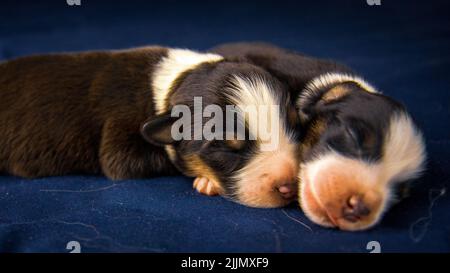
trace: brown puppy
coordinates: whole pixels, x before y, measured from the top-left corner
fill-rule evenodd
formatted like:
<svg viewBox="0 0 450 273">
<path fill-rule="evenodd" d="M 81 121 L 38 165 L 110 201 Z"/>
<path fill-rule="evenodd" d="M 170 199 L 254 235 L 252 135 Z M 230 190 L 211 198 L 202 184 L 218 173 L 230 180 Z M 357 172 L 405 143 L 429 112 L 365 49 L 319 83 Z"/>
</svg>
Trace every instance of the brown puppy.
<svg viewBox="0 0 450 273">
<path fill-rule="evenodd" d="M 149 86 L 150 77 L 156 65 L 167 52 L 165 48 L 155 47 L 121 52 L 96 52 L 35 56 L 21 58 L 0 64 L 0 170 L 15 175 L 30 178 L 34 177 L 75 173 L 103 173 L 112 179 L 140 178 L 160 174 L 168 174 L 177 172 L 168 159 L 163 148 L 147 143 L 140 135 L 141 124 L 155 109 L 152 101 L 153 91 Z"/>
<path fill-rule="evenodd" d="M 259 207 L 273 207 L 285 205 L 296 198 L 298 164 L 296 138 L 288 120 L 294 110 L 288 103 L 290 99 L 284 85 L 260 67 L 243 62 L 230 61 L 216 54 L 204 54 L 192 51 L 159 47 L 144 47 L 130 50 L 76 53 L 23 57 L 0 64 L 0 171 L 24 177 L 34 177 L 75 173 L 102 173 L 114 180 L 172 174 L 177 172 L 196 177 L 194 187 L 200 192 L 210 195 L 221 194 L 243 204 Z M 194 130 L 197 124 L 217 119 L 216 112 L 202 113 L 199 120 L 196 111 L 197 100 L 206 106 L 218 106 L 208 110 L 225 110 L 226 106 L 237 106 L 234 113 L 237 121 L 242 121 L 245 136 L 255 136 L 244 140 L 238 138 L 238 128 L 216 128 L 214 133 L 217 138 L 207 139 Z M 279 130 L 268 138 L 261 139 L 241 106 L 279 105 L 280 111 L 265 118 L 278 123 Z M 172 130 L 179 120 L 175 109 L 189 109 L 189 124 L 183 124 L 182 139 L 175 137 Z M 265 143 L 276 139 L 276 145 L 270 150 L 264 150 Z M 267 129 L 269 122 L 258 124 Z M 230 133 L 232 138 L 222 138 Z"/>
<path fill-rule="evenodd" d="M 403 185 L 405 181 L 417 177 L 423 169 L 425 158 L 425 149 L 421 133 L 418 130 L 404 107 L 390 98 L 381 94 L 373 87 L 345 66 L 330 61 L 313 58 L 266 44 L 256 43 L 236 43 L 219 46 L 212 51 L 237 60 L 246 61 L 262 67 L 287 84 L 297 106 L 300 120 L 301 144 L 301 153 L 299 202 L 306 215 L 313 221 L 323 226 L 336 227 L 346 230 L 358 230 L 370 227 L 377 223 L 383 213 L 396 199 L 395 190 Z"/>
</svg>

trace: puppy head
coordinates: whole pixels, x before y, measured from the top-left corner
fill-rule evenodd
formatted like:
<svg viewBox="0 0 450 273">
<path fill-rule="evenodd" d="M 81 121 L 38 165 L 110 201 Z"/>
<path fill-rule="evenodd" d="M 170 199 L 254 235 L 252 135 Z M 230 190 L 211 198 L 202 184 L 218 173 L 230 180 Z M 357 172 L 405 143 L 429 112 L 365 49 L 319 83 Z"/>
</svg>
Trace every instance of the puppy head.
<svg viewBox="0 0 450 273">
<path fill-rule="evenodd" d="M 305 92 L 298 100 L 301 121 L 306 127 L 301 147 L 302 155 L 299 175 L 300 183 L 299 198 L 300 204 L 306 215 L 317 224 L 330 227 L 337 227 L 344 230 L 359 230 L 368 228 L 377 223 L 386 209 L 396 198 L 394 191 L 401 183 L 415 177 L 422 171 L 425 158 L 425 150 L 422 137 L 406 111 L 400 104 L 387 97 L 375 92 L 375 89 L 360 79 L 347 75 L 327 74 L 309 84 Z"/>
<path fill-rule="evenodd" d="M 222 62 L 211 64 L 201 64 L 182 75 L 172 86 L 172 90 L 166 101 L 167 108 L 158 115 L 147 120 L 142 127 L 142 134 L 149 142 L 159 145 L 164 145 L 173 163 L 186 175 L 196 177 L 205 177 L 214 182 L 215 187 L 220 189 L 219 193 L 237 202 L 256 207 L 276 207 L 285 205 L 297 198 L 297 174 L 299 165 L 296 156 L 298 148 L 294 141 L 293 131 L 287 121 L 289 109 L 296 110 L 290 104 L 284 86 L 258 67 L 230 62 Z M 261 136 L 260 131 L 271 132 L 268 136 Z M 270 111 L 272 106 L 276 107 L 277 111 Z M 260 106 L 265 106 L 267 111 L 261 110 Z"/>
</svg>

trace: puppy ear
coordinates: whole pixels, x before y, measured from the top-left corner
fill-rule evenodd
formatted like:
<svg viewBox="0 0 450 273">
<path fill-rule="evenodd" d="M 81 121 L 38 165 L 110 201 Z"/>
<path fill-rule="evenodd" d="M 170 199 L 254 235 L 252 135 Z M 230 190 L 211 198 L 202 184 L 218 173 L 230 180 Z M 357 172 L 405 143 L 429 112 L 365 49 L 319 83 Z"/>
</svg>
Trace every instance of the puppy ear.
<svg viewBox="0 0 450 273">
<path fill-rule="evenodd" d="M 141 134 L 145 140 L 151 143 L 159 146 L 172 144 L 177 141 L 172 138 L 171 130 L 172 126 L 177 119 L 178 118 L 171 117 L 170 113 L 160 115 L 150 118 L 146 121 L 145 121 L 141 127 Z"/>
<path fill-rule="evenodd" d="M 338 100 L 344 97 L 350 93 L 352 88 L 344 84 L 339 84 L 326 91 L 322 96 L 320 100 L 324 103 L 330 103 Z"/>
<path fill-rule="evenodd" d="M 304 107 L 299 109 L 299 116 L 300 122 L 302 125 L 307 123 L 312 119 L 313 115 L 311 112 L 311 109 L 307 109 Z"/>
<path fill-rule="evenodd" d="M 326 106 L 343 98 L 348 95 L 352 91 L 352 87 L 345 83 L 342 83 L 327 89 L 311 91 L 300 97 L 298 101 L 297 106 L 299 110 L 299 114 L 300 120 L 302 124 L 309 122 L 314 116 L 325 110 L 326 110 Z"/>
</svg>

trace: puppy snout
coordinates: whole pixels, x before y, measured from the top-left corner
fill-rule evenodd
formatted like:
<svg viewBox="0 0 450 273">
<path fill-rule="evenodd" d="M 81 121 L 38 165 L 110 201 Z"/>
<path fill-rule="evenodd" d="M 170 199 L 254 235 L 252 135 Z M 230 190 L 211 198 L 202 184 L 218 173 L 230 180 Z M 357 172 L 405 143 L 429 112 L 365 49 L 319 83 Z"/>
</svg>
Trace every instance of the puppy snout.
<svg viewBox="0 0 450 273">
<path fill-rule="evenodd" d="M 285 199 L 290 199 L 288 200 L 294 199 L 298 195 L 297 170 L 296 166 L 290 161 L 285 161 L 281 163 L 283 164 L 279 164 L 273 174 L 273 182 L 274 187 L 279 194 Z"/>
<path fill-rule="evenodd" d="M 371 211 L 361 196 L 353 195 L 348 198 L 348 199 L 345 205 L 344 204 L 342 215 L 344 219 L 350 222 L 356 222 L 362 218 L 362 217 L 367 216 L 369 215 Z"/>
<path fill-rule="evenodd" d="M 261 183 L 265 184 L 271 188 L 271 193 L 275 193 L 278 197 L 277 199 L 280 199 L 286 201 L 291 201 L 295 199 L 298 195 L 298 183 L 296 173 L 297 173 L 297 169 L 294 164 L 290 161 L 281 161 L 271 166 L 270 170 L 266 170 L 266 171 L 261 177 Z"/>
</svg>

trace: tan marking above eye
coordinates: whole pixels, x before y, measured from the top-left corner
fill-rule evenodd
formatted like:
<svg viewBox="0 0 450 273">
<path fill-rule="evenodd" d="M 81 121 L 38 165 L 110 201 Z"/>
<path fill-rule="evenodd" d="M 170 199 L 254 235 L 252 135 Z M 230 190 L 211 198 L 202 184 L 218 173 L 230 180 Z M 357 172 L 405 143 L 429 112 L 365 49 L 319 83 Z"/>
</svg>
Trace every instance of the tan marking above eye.
<svg viewBox="0 0 450 273">
<path fill-rule="evenodd" d="M 299 117 L 297 110 L 293 107 L 288 110 L 288 119 L 289 125 L 294 126 L 300 122 Z"/>
<path fill-rule="evenodd" d="M 320 138 L 323 133 L 327 128 L 327 124 L 325 120 L 323 119 L 317 119 L 312 122 L 312 123 L 308 130 L 306 135 L 302 143 L 301 144 L 301 153 L 304 154 L 314 145 L 318 142 Z"/>
<path fill-rule="evenodd" d="M 350 91 L 350 89 L 342 85 L 337 85 L 329 90 L 322 96 L 321 100 L 325 102 L 331 102 L 339 99 L 343 97 L 349 93 Z"/>
<path fill-rule="evenodd" d="M 368 134 L 364 134 L 363 143 L 363 147 L 368 147 L 366 148 L 373 147 L 376 143 L 376 136 L 372 133 L 366 133 Z"/>
<path fill-rule="evenodd" d="M 245 140 L 231 139 L 233 140 L 225 140 L 226 145 L 232 149 L 235 150 L 239 150 L 243 148 L 244 148 L 245 144 Z"/>
</svg>

